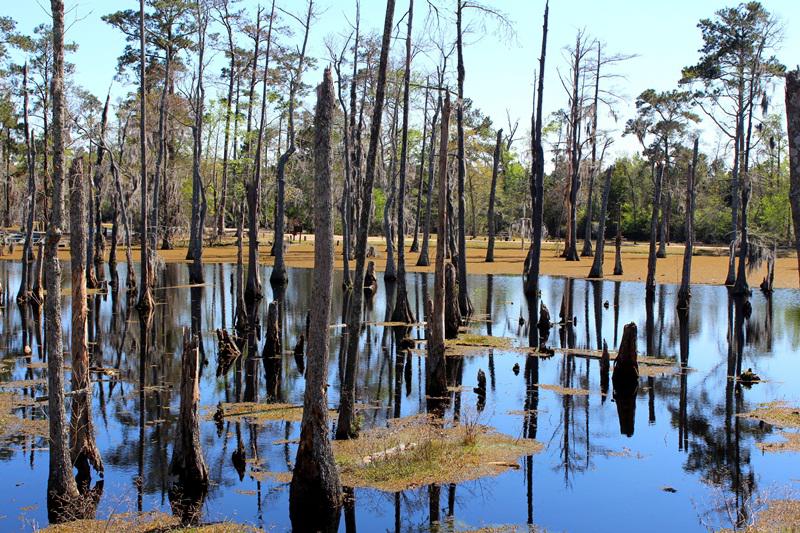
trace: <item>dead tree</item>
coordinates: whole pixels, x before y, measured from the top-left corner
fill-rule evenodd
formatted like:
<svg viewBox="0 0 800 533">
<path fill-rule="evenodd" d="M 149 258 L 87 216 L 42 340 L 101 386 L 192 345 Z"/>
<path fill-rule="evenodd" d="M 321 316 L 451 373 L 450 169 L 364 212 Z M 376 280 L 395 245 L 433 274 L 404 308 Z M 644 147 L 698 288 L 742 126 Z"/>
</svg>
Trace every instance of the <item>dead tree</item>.
<svg viewBox="0 0 800 533">
<path fill-rule="evenodd" d="M 442 106 L 442 97 L 439 93 L 431 124 L 430 143 L 431 147 L 429 152 L 427 193 L 425 221 L 423 232 L 423 238 L 421 250 L 417 262 L 417 266 L 429 266 L 429 243 L 430 237 L 431 207 L 433 198 L 434 176 L 434 164 L 436 153 L 435 147 L 436 139 L 437 119 Z"/>
<path fill-rule="evenodd" d="M 17 294 L 17 302 L 23 303 L 28 299 L 30 288 L 29 272 L 32 259 L 32 251 L 33 225 L 36 207 L 35 172 L 35 144 L 29 122 L 29 100 L 27 84 L 28 77 L 27 62 L 23 67 L 23 121 L 25 133 L 26 151 L 26 160 L 28 179 L 28 187 L 26 201 L 26 231 L 22 257 L 22 270 L 19 290 Z"/>
<path fill-rule="evenodd" d="M 397 283 L 397 292 L 394 309 L 392 316 L 393 321 L 409 323 L 414 322 L 414 316 L 409 305 L 407 292 L 404 243 L 405 227 L 405 216 L 404 218 L 408 146 L 409 108 L 410 91 L 413 6 L 413 0 L 409 0 L 406 43 L 405 70 L 403 90 L 403 115 L 402 120 L 398 202 L 397 207 Z"/>
<path fill-rule="evenodd" d="M 308 362 L 300 436 L 290 490 L 290 516 L 294 530 L 337 531 L 342 493 L 329 435 L 327 389 L 329 342 L 329 327 L 334 257 L 333 236 L 331 158 L 334 100 L 331 72 L 329 68 L 325 70 L 322 84 L 317 89 L 317 103 L 315 115 L 314 161 L 315 173 L 314 198 L 314 227 L 315 231 L 313 292 L 316 304 L 311 308 L 310 315 Z"/>
<path fill-rule="evenodd" d="M 63 229 L 64 194 L 63 189 L 65 153 L 65 126 L 66 104 L 64 90 L 64 5 L 62 0 L 51 0 L 53 55 L 53 75 L 51 79 L 53 140 L 53 161 L 51 213 L 46 238 L 45 256 L 47 296 L 45 302 L 45 339 L 47 350 L 49 441 L 49 467 L 47 491 L 48 517 L 52 524 L 73 518 L 70 508 L 78 496 L 77 486 L 73 477 L 69 452 L 65 411 L 64 354 L 62 335 L 61 266 L 58 257 L 58 249 Z M 72 162 L 71 172 L 80 172 L 81 161 L 77 159 Z"/>
<path fill-rule="evenodd" d="M 596 160 L 598 112 L 599 101 L 600 69 L 602 64 L 601 55 L 601 45 L 599 41 L 597 43 L 597 56 L 594 79 L 595 84 L 594 89 L 594 96 L 592 112 L 591 137 L 591 143 L 592 147 L 588 197 L 586 209 L 586 217 L 584 231 L 584 241 L 581 256 L 590 258 L 593 254 L 591 243 L 591 234 L 593 202 L 594 179 L 600 166 Z"/>
<path fill-rule="evenodd" d="M 200 440 L 199 415 L 199 375 L 200 359 L 198 338 L 190 333 L 189 327 L 183 329 L 183 352 L 181 362 L 180 406 L 175 440 L 169 470 L 171 485 L 169 491 L 170 500 L 173 510 L 181 519 L 182 523 L 196 523 L 199 519 L 203 500 L 208 488 L 208 470 L 204 459 Z"/>
<path fill-rule="evenodd" d="M 422 202 L 422 195 L 424 176 L 427 135 L 427 121 L 429 93 L 428 87 L 426 87 L 424 100 L 423 115 L 423 122 L 422 143 L 420 155 L 420 160 L 418 169 L 418 179 L 415 222 L 414 226 L 412 243 L 408 252 L 419 252 L 419 237 Z M 431 84 L 428 78 L 426 85 Z"/>
<path fill-rule="evenodd" d="M 592 266 L 588 276 L 590 278 L 603 278 L 603 273 L 604 252 L 605 238 L 605 230 L 607 207 L 611 184 L 611 178 L 613 171 L 613 167 L 609 167 L 606 171 L 601 207 L 598 232 L 595 252 Z"/>
<path fill-rule="evenodd" d="M 102 229 L 101 205 L 103 184 L 105 175 L 105 168 L 103 164 L 105 152 L 104 143 L 98 143 L 93 178 L 93 196 L 90 200 L 93 216 L 94 227 L 90 228 L 89 243 L 89 249 L 93 253 L 87 253 L 87 283 L 94 282 L 94 286 L 105 279 L 103 266 L 105 251 L 105 240 Z M 101 117 L 100 139 L 104 139 L 107 126 L 110 97 L 110 91 L 104 105 Z M 94 280 L 91 279 L 90 270 L 93 270 Z"/>
<path fill-rule="evenodd" d="M 445 270 L 446 240 L 443 233 L 447 227 L 447 185 L 448 159 L 447 148 L 449 139 L 450 101 L 449 93 L 445 92 L 445 98 L 441 109 L 442 113 L 440 129 L 440 138 L 438 154 L 438 171 L 439 175 L 438 196 L 438 211 L 437 225 L 439 234 L 437 238 L 434 280 L 434 297 L 432 302 L 428 300 L 428 326 L 429 336 L 427 345 L 428 355 L 426 361 L 426 395 L 430 397 L 442 397 L 447 393 L 445 355 L 445 340 L 448 327 L 446 321 L 446 277 L 450 277 Z M 451 272 L 453 266 L 447 263 Z M 440 94 L 439 101 L 443 102 Z"/>
<path fill-rule="evenodd" d="M 524 294 L 530 298 L 538 298 L 542 232 L 543 228 L 543 205 L 544 155 L 542 143 L 543 103 L 543 97 L 546 51 L 548 26 L 549 3 L 546 3 L 543 19 L 541 52 L 539 60 L 538 79 L 535 110 L 532 114 L 532 152 L 530 194 L 533 233 L 529 255 L 530 259 L 524 286 Z M 535 302 L 532 309 L 536 310 Z"/>
<path fill-rule="evenodd" d="M 696 170 L 698 159 L 698 138 L 694 142 L 692 162 L 687 179 L 685 232 L 686 236 L 681 283 L 677 297 L 677 309 L 688 309 L 691 296 L 691 268 L 694 237 L 695 186 Z"/>
<path fill-rule="evenodd" d="M 288 145 L 286 151 L 280 155 L 277 164 L 276 174 L 277 184 L 277 197 L 274 242 L 275 259 L 270 278 L 271 285 L 276 286 L 286 285 L 288 281 L 284 260 L 284 249 L 283 245 L 284 225 L 285 179 L 286 166 L 296 150 L 295 139 L 294 114 L 297 93 L 301 86 L 301 80 L 306 58 L 306 50 L 313 11 L 313 0 L 308 0 L 308 9 L 303 25 L 304 33 L 302 45 L 299 54 L 297 68 L 291 75 L 289 91 L 287 123 L 287 137 Z M 260 166 L 260 160 L 255 163 Z"/>
<path fill-rule="evenodd" d="M 487 216 L 488 234 L 488 241 L 485 262 L 494 262 L 494 257 L 495 233 L 496 229 L 495 214 L 496 187 L 500 161 L 502 137 L 502 128 L 497 131 L 495 150 L 493 156 L 492 176 Z"/>
<path fill-rule="evenodd" d="M 764 294 L 768 296 L 772 294 L 774 283 L 774 269 L 776 256 L 777 252 L 774 246 L 773 250 L 767 254 L 767 275 L 763 279 L 760 288 Z"/>
<path fill-rule="evenodd" d="M 798 274 L 800 274 L 800 68 L 787 73 L 785 95 L 787 122 L 787 129 L 789 148 L 790 190 L 790 198 L 794 235 L 794 240 L 798 265 Z"/>
<path fill-rule="evenodd" d="M 357 429 L 354 422 L 355 385 L 361 326 L 361 318 L 368 233 L 372 207 L 372 192 L 375 179 L 376 167 L 385 95 L 386 78 L 395 0 L 387 0 L 374 100 L 370 130 L 370 138 L 367 156 L 365 179 L 361 191 L 362 196 L 356 244 L 356 265 L 354 277 L 355 283 L 347 325 L 348 335 L 347 355 L 345 366 L 345 379 L 342 387 L 336 436 L 337 439 L 347 439 L 357 435 Z"/>
<path fill-rule="evenodd" d="M 622 258 L 621 254 L 622 236 L 621 211 L 621 206 L 617 205 L 616 235 L 615 244 L 615 264 L 613 274 L 615 276 L 623 274 Z"/>
<path fill-rule="evenodd" d="M 89 374 L 89 354 L 87 340 L 87 265 L 90 261 L 87 250 L 86 183 L 82 166 L 79 162 L 69 176 L 70 200 L 70 255 L 71 277 L 71 315 L 72 387 L 73 395 L 70 428 L 70 453 L 73 465 L 78 469 L 78 479 L 88 480 L 90 476 L 90 464 L 98 472 L 103 472 L 102 460 L 95 441 L 95 433 L 92 415 L 92 387 Z"/>
</svg>

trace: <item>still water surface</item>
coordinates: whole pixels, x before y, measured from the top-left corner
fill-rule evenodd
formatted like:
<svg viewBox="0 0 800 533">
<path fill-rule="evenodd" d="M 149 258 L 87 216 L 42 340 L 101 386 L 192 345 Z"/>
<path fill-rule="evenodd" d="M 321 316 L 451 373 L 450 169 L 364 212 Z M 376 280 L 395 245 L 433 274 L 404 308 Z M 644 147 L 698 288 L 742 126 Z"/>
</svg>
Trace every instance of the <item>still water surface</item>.
<svg viewBox="0 0 800 533">
<path fill-rule="evenodd" d="M 353 505 L 339 523 L 341 531 L 427 531 L 436 520 L 440 530 L 464 530 L 493 525 L 535 525 L 551 531 L 700 531 L 747 522 L 763 498 L 793 495 L 800 477 L 796 453 L 762 453 L 756 444 L 781 440 L 778 430 L 735 416 L 774 399 L 800 403 L 800 290 L 777 290 L 769 300 L 756 290 L 751 298 L 752 314 L 747 320 L 723 287 L 694 286 L 689 319 L 682 325 L 675 311 L 676 286 L 660 285 L 648 320 L 643 284 L 542 278 L 542 298 L 556 322 L 563 298 L 571 303 L 575 326 L 551 332 L 550 345 L 592 350 L 619 344 L 623 325 L 633 320 L 639 328 L 639 352 L 672 359 L 686 370 L 641 378 L 633 424 L 621 424 L 613 398 L 600 395 L 599 360 L 560 354 L 541 360 L 517 351 L 495 349 L 461 359 L 451 367 L 451 379 L 465 392 L 454 392 L 446 418 L 476 419 L 509 435 L 534 437 L 546 446 L 540 454 L 520 460 L 520 468 L 492 478 L 445 486 L 426 486 L 395 493 L 356 488 Z M 206 265 L 204 287 L 189 288 L 186 265 L 169 264 L 163 272 L 156 311 L 144 356 L 137 312 L 130 310 L 125 293 L 91 296 L 89 320 L 92 366 L 117 369 L 117 374 L 100 376 L 94 391 L 94 415 L 98 444 L 106 467 L 97 518 L 137 510 L 170 512 L 167 476 L 177 414 L 183 327 L 194 327 L 202 333 L 201 356 L 208 360 L 201 377 L 201 404 L 204 410 L 242 394 L 234 371 L 216 379 L 216 328 L 233 328 L 231 277 L 235 265 Z M 287 472 L 294 460 L 300 423 L 280 421 L 258 425 L 227 421 L 221 431 L 210 421 L 201 423 L 202 444 L 212 483 L 203 508 L 203 521 L 228 520 L 279 531 L 290 530 L 287 483 L 250 476 L 254 465 L 262 471 Z M 362 411 L 365 427 L 384 425 L 389 418 L 425 412 L 424 357 L 398 357 L 389 327 L 367 324 L 361 336 L 358 401 L 371 407 Z M 46 525 L 47 439 L 22 438 L 0 444 L 0 530 L 29 530 Z M 311 270 L 289 269 L 289 284 L 281 301 L 284 361 L 267 373 L 259 368 L 256 392 L 260 401 L 302 402 L 303 378 L 290 354 L 314 300 Z M 528 331 L 519 321 L 528 315 L 520 278 L 512 276 L 470 276 L 469 285 L 478 320 L 469 325 L 473 332 L 514 338 L 519 345 L 527 345 Z M 19 309 L 13 302 L 0 315 L 0 352 L 6 363 L 0 381 L 45 379 L 41 324 L 32 313 L 25 324 Z M 367 322 L 388 321 L 394 291 L 380 280 L 378 293 L 366 307 Z M 333 328 L 331 338 L 329 402 L 338 407 L 341 328 Z M 433 275 L 408 274 L 409 299 L 416 316 L 421 317 L 423 295 L 432 290 Z M 738 368 L 752 367 L 766 382 L 741 390 L 727 377 Z M 1 262 L 0 277 L 7 293 L 16 294 L 20 265 Z M 480 412 L 473 389 L 479 368 L 488 375 L 488 400 Z M 339 271 L 334 283 L 333 323 L 343 323 Z M 538 383 L 590 390 L 588 395 L 564 395 L 534 386 Z M 249 460 L 242 471 L 234 465 L 231 454 L 241 446 Z M 25 416 L 46 417 L 44 402 L 17 412 Z M 16 390 L 34 398 L 46 395 L 43 384 Z M 266 301 L 259 308 L 262 325 L 266 318 Z M 34 349 L 28 358 L 22 353 L 25 343 Z M 421 328 L 413 329 L 412 337 L 424 338 Z M 65 328 L 69 327 L 68 305 L 64 306 Z M 264 267 L 260 279 L 269 280 L 269 267 Z M 267 299 L 275 298 L 266 284 Z"/>
</svg>

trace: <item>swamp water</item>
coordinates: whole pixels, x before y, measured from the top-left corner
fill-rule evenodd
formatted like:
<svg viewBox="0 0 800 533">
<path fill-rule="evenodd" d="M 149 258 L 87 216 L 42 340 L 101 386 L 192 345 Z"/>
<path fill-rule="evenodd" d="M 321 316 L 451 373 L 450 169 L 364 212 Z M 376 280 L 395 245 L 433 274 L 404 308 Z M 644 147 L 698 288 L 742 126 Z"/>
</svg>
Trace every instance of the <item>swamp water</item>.
<svg viewBox="0 0 800 533">
<path fill-rule="evenodd" d="M 395 493 L 357 488 L 339 523 L 340 531 L 389 531 L 466 530 L 495 525 L 536 526 L 552 531 L 700 531 L 746 524 L 767 498 L 795 497 L 800 470 L 796 452 L 763 452 L 758 444 L 781 441 L 780 431 L 738 415 L 774 399 L 800 405 L 800 290 L 777 290 L 769 300 L 756 290 L 751 297 L 752 313 L 748 320 L 722 287 L 694 286 L 689 319 L 681 325 L 675 310 L 677 286 L 657 286 L 652 316 L 646 315 L 643 284 L 542 278 L 540 291 L 555 323 L 564 298 L 571 303 L 574 326 L 551 329 L 549 346 L 578 348 L 546 358 L 528 357 L 523 350 L 496 348 L 473 351 L 452 361 L 450 376 L 454 390 L 445 418 L 485 424 L 513 437 L 534 437 L 545 446 L 539 454 L 519 459 L 519 466 L 497 476 L 455 484 L 421 486 Z M 88 309 L 91 366 L 111 370 L 94 374 L 93 415 L 105 472 L 96 518 L 136 511 L 170 511 L 167 474 L 177 417 L 183 327 L 201 331 L 201 357 L 207 359 L 200 382 L 201 412 L 211 414 L 218 402 L 234 402 L 243 389 L 232 369 L 225 378 L 216 378 L 217 328 L 233 329 L 231 278 L 235 265 L 205 265 L 206 286 L 189 288 L 186 265 L 167 264 L 155 294 L 158 303 L 143 355 L 138 315 L 127 304 L 125 292 L 92 296 Z M 288 485 L 282 476 L 264 476 L 264 472 L 287 472 L 295 459 L 299 421 L 225 421 L 220 431 L 210 418 L 201 423 L 201 441 L 212 484 L 202 508 L 203 522 L 230 521 L 280 531 L 289 530 Z M 418 353 L 397 357 L 391 328 L 380 324 L 390 317 L 393 292 L 379 276 L 379 290 L 367 306 L 360 351 L 357 398 L 364 428 L 386 426 L 387 420 L 425 412 L 425 360 Z M 48 468 L 47 438 L 8 435 L 0 444 L 0 531 L 30 530 L 47 525 L 46 491 Z M 46 374 L 41 321 L 30 312 L 26 324 L 16 303 L 10 302 L 0 315 L 0 392 L 16 392 L 34 401 L 14 410 L 19 417 L 45 419 Z M 256 384 L 258 400 L 301 404 L 304 381 L 291 354 L 313 300 L 311 270 L 289 269 L 289 284 L 280 305 L 284 359 L 266 373 L 259 360 Z M 468 284 L 477 319 L 468 326 L 472 333 L 513 338 L 515 346 L 527 346 L 528 331 L 519 318 L 528 316 L 519 276 L 471 276 Z M 626 322 L 638 323 L 640 353 L 669 359 L 669 366 L 649 367 L 642 378 L 634 405 L 618 406 L 610 394 L 602 396 L 598 359 L 583 357 L 579 351 L 601 349 L 603 340 L 615 351 Z M 341 326 L 330 329 L 329 402 L 334 409 L 339 403 Z M 426 290 L 432 293 L 433 275 L 408 274 L 410 305 L 419 320 Z M 0 276 L 9 301 L 19 286 L 19 264 L 2 262 Z M 764 381 L 747 390 L 728 378 L 740 368 L 752 368 Z M 343 323 L 339 271 L 334 282 L 332 322 Z M 485 406 L 473 392 L 479 368 L 489 377 Z M 268 267 L 263 268 L 266 296 L 259 309 L 262 330 L 271 294 Z M 69 341 L 69 305 L 64 305 L 64 319 Z M 245 462 L 231 460 L 236 450 L 244 450 Z M 417 326 L 410 336 L 424 339 L 424 331 Z M 24 355 L 24 344 L 31 344 L 32 354 Z M 558 388 L 579 389 L 568 395 Z"/>
</svg>

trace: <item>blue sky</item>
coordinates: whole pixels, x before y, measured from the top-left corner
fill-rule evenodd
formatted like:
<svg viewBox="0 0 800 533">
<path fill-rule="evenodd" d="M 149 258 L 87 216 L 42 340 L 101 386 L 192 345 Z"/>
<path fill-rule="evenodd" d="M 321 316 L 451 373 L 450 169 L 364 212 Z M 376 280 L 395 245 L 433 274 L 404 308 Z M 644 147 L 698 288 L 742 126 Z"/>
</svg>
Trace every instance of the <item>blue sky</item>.
<svg viewBox="0 0 800 533">
<path fill-rule="evenodd" d="M 574 41 L 576 30 L 583 28 L 606 45 L 608 52 L 638 55 L 615 70 L 625 78 L 612 82 L 626 98 L 618 110 L 621 122 L 615 124 L 610 117 L 602 117 L 601 127 L 621 129 L 625 120 L 634 114 L 633 99 L 645 88 L 665 90 L 675 87 L 682 67 L 696 61 L 701 40 L 696 24 L 700 18 L 711 16 L 715 10 L 735 3 L 706 0 L 673 0 L 669 2 L 647 2 L 627 0 L 552 0 L 550 7 L 550 27 L 545 85 L 545 111 L 549 112 L 565 106 L 566 95 L 557 77 L 557 69 L 566 69 L 562 48 Z M 515 24 L 516 36 L 511 39 L 495 34 L 491 23 L 484 35 L 473 34 L 465 51 L 466 75 L 466 93 L 500 128 L 506 125 L 506 110 L 520 121 L 519 135 L 529 130 L 533 70 L 537 62 L 541 37 L 541 17 L 545 2 L 539 0 L 484 0 L 488 4 L 507 14 Z M 125 45 L 121 34 L 100 20 L 101 15 L 117 10 L 139 6 L 135 0 L 65 0 L 67 10 L 68 40 L 77 42 L 80 50 L 69 59 L 76 64 L 77 82 L 100 97 L 105 93 L 115 69 L 116 59 Z M 353 0 L 316 0 L 322 14 L 310 33 L 309 52 L 320 59 L 319 65 L 326 65 L 325 37 L 344 32 L 354 11 Z M 800 0 L 767 0 L 762 3 L 784 23 L 784 40 L 777 57 L 792 69 L 800 60 Z M 49 21 L 49 3 L 44 0 L 3 0 L 2 14 L 15 18 L 19 31 L 30 32 L 37 24 Z M 362 0 L 362 27 L 377 31 L 382 26 L 385 4 L 382 0 Z M 636 149 L 633 139 L 617 139 L 613 152 L 626 152 Z M 424 0 L 416 0 L 415 24 L 420 27 L 428 6 Z M 303 0 L 278 0 L 278 5 L 294 11 L 303 10 Z M 716 144 L 716 132 L 708 125 L 702 141 L 708 149 Z M 782 106 L 783 86 L 780 82 L 773 92 L 773 103 Z M 407 2 L 398 0 L 395 19 L 407 10 Z M 256 0 L 242 0 L 241 5 L 254 11 Z M 402 54 L 402 41 L 394 45 L 396 55 Z M 319 72 L 310 72 L 309 79 L 320 78 Z M 426 36 L 415 32 L 415 38 L 423 42 Z M 429 62 L 421 56 L 416 67 Z M 446 3 L 440 0 L 441 5 L 455 4 L 455 0 Z"/>
</svg>

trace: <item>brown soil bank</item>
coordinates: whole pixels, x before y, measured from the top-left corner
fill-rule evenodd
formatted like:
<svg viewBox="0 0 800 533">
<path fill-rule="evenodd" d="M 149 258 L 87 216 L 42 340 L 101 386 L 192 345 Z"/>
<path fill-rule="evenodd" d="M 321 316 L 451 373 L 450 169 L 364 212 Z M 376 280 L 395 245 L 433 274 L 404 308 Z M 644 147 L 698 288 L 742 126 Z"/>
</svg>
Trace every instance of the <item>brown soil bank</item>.
<svg viewBox="0 0 800 533">
<path fill-rule="evenodd" d="M 485 237 L 467 240 L 467 261 L 469 274 L 490 274 L 521 275 L 528 246 L 528 241 L 523 247 L 520 241 L 498 241 L 495 246 L 494 263 L 484 262 L 487 243 Z M 727 247 L 695 246 L 692 268 L 692 284 L 723 285 L 727 272 Z M 604 267 L 605 279 L 619 281 L 645 281 L 647 264 L 647 243 L 623 243 L 622 256 L 624 275 L 613 277 L 614 245 L 609 241 L 606 245 Z M 563 242 L 544 242 L 541 260 L 541 275 L 577 278 L 586 278 L 593 259 L 585 258 L 576 262 L 568 262 L 559 256 Z M 656 277 L 657 283 L 680 284 L 683 256 L 683 245 L 669 245 L 667 258 L 658 259 Z M 313 268 L 313 235 L 308 235 L 307 240 L 290 242 L 285 258 L 288 267 Z M 776 259 L 774 287 L 779 288 L 798 288 L 797 260 L 793 255 Z M 202 259 L 207 263 L 231 263 L 236 261 L 236 246 L 228 240 L 220 245 L 205 246 Z M 377 251 L 377 257 L 369 259 L 375 261 L 376 270 L 381 271 L 385 268 L 385 240 L 380 237 L 370 237 L 369 244 Z M 181 246 L 171 250 L 159 250 L 158 255 L 166 262 L 185 262 L 186 248 Z M 261 235 L 260 263 L 270 265 L 273 261 L 270 250 L 271 235 Z M 416 267 L 418 253 L 406 252 L 407 272 L 433 272 L 433 261 L 429 267 Z M 748 275 L 750 287 L 757 289 L 766 273 L 766 264 Z M 342 269 L 341 238 L 336 236 L 336 250 L 335 268 Z M 13 254 L 0 255 L 0 260 L 21 260 L 21 246 Z M 118 260 L 124 263 L 124 246 L 118 247 Z M 69 249 L 62 249 L 61 259 L 69 260 Z M 435 253 L 435 235 L 431 240 L 429 253 Z M 138 250 L 134 250 L 134 259 L 138 261 Z M 407 247 L 412 239 L 406 239 Z M 356 265 L 352 260 L 351 269 Z"/>
</svg>

